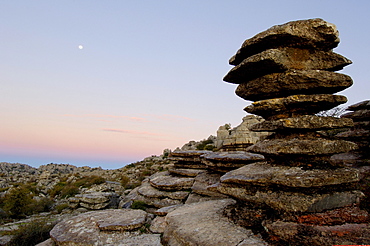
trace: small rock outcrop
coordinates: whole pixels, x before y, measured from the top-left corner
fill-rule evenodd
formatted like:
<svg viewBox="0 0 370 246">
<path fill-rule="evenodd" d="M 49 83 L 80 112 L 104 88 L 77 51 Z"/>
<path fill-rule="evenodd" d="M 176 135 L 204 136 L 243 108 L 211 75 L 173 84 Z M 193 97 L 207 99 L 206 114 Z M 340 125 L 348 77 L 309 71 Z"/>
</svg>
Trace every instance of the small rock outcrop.
<svg viewBox="0 0 370 246">
<path fill-rule="evenodd" d="M 225 130 L 228 132 L 228 136 L 221 126 L 217 132 L 217 145 L 220 151 L 244 151 L 248 147 L 266 138 L 270 134 L 267 132 L 258 132 L 250 131 L 250 127 L 255 124 L 260 123 L 263 121 L 262 117 L 257 116 L 253 115 L 248 115 L 243 118 L 243 122 L 238 126 L 230 130 Z"/>
<path fill-rule="evenodd" d="M 230 64 L 235 65 L 223 79 L 228 82 L 240 84 L 235 93 L 244 99 L 254 101 L 245 111 L 264 117 L 265 121 L 252 126 L 251 131 L 267 131 L 275 133 L 266 139 L 251 146 L 246 150 L 265 156 L 266 161 L 247 165 L 227 173 L 221 177 L 221 182 L 210 188 L 235 198 L 242 204 L 251 208 L 247 218 L 254 213 L 269 235 L 267 239 L 274 243 L 280 243 L 292 245 L 302 245 L 303 241 L 306 245 L 361 244 L 370 242 L 368 216 L 362 217 L 355 225 L 351 219 L 339 221 L 335 225 L 314 219 L 323 216 L 335 220 L 333 210 L 352 206 L 358 213 L 368 213 L 357 209 L 364 194 L 356 188 L 360 179 L 359 170 L 349 167 L 344 167 L 330 160 L 332 155 L 351 151 L 357 149 L 357 145 L 346 140 L 330 139 L 317 133 L 319 131 L 353 126 L 352 120 L 345 118 L 324 117 L 314 115 L 323 110 L 327 110 L 346 102 L 346 96 L 332 95 L 352 85 L 350 76 L 334 72 L 350 64 L 350 60 L 333 52 L 332 48 L 336 47 L 339 41 L 338 32 L 335 26 L 321 19 L 309 20 L 295 21 L 273 27 L 244 42 L 241 48 L 234 57 L 230 59 Z M 301 224 L 301 219 L 307 217 L 313 220 Z"/>
<path fill-rule="evenodd" d="M 50 232 L 51 239 L 55 242 L 56 245 L 94 245 L 99 246 L 112 245 L 147 245 L 160 246 L 160 234 L 149 234 L 141 233 L 137 230 L 149 222 L 149 215 L 145 212 L 141 210 L 123 209 L 106 209 L 108 210 L 88 212 L 63 221 L 57 224 Z"/>
</svg>

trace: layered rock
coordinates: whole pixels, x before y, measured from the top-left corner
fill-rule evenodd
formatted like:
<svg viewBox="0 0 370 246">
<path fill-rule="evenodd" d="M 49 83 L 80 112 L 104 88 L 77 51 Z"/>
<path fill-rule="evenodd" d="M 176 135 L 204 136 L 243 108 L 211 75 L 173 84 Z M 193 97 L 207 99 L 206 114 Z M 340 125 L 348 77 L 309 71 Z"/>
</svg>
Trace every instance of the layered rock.
<svg viewBox="0 0 370 246">
<path fill-rule="evenodd" d="M 357 156 L 357 163 L 362 162 L 370 158 L 370 99 L 362 102 L 352 105 L 347 108 L 348 111 L 352 111 L 341 116 L 343 120 L 346 119 L 352 119 L 354 122 L 354 126 L 348 131 L 337 134 L 336 137 L 354 142 L 358 145 L 358 149 L 352 152 L 352 154 Z M 366 165 L 370 165 L 369 161 L 367 161 Z"/>
<path fill-rule="evenodd" d="M 56 245 L 140 245 L 162 245 L 160 242 L 160 234 L 143 234 L 136 230 L 144 226 L 144 224 L 148 222 L 149 217 L 147 213 L 141 210 L 121 209 L 108 209 L 108 210 L 89 212 L 79 215 L 59 223 L 51 230 L 50 235 Z"/>
<path fill-rule="evenodd" d="M 206 187 L 213 185 L 219 181 L 221 174 L 207 170 L 207 165 L 201 161 L 203 155 L 214 153 L 210 151 L 195 151 L 197 150 L 183 151 L 179 151 L 171 152 L 170 157 L 174 163 L 174 167 L 165 172 L 160 172 L 153 175 L 143 181 L 141 185 L 129 193 L 121 202 L 120 207 L 129 207 L 136 201 L 144 202 L 146 206 L 158 208 L 164 208 L 170 206 L 209 200 L 225 198 L 226 196 L 216 191 L 209 191 Z"/>
<path fill-rule="evenodd" d="M 259 208 L 266 211 L 272 210 L 270 215 L 261 220 L 273 240 L 300 246 L 302 242 L 301 234 L 308 234 L 311 227 L 300 226 L 295 217 L 301 215 L 313 214 L 357 205 L 365 195 L 356 188 L 361 176 L 359 171 L 350 167 L 343 168 L 340 164 L 331 160 L 332 155 L 355 150 L 357 145 L 346 140 L 330 139 L 318 133 L 319 130 L 327 130 L 354 126 L 350 119 L 316 116 L 318 112 L 330 109 L 348 101 L 345 96 L 331 95 L 352 85 L 351 77 L 334 72 L 351 63 L 348 59 L 330 50 L 338 45 L 339 39 L 335 26 L 320 19 L 314 19 L 291 22 L 271 28 L 246 41 L 234 57 L 230 59 L 230 64 L 235 65 L 223 79 L 228 82 L 239 84 L 236 93 L 244 99 L 254 101 L 245 111 L 264 117 L 266 121 L 253 125 L 250 130 L 275 132 L 271 136 L 249 147 L 247 151 L 264 155 L 267 161 L 247 165 L 227 173 L 221 177 L 221 182 L 209 188 L 236 198 L 247 206 L 254 207 L 254 211 Z M 317 232 L 314 240 L 309 241 L 315 245 L 329 245 L 344 242 L 340 238 L 333 237 L 325 243 L 325 233 Z M 299 232 L 282 235 L 276 232 L 277 218 L 290 225 L 291 230 L 299 228 Z M 352 243 L 363 243 L 363 240 L 344 238 Z M 330 225 L 324 223 L 328 231 L 335 231 Z M 365 226 L 359 234 L 363 234 L 369 230 Z M 341 224 L 350 223 L 351 219 L 340 222 Z M 321 231 L 319 227 L 315 225 L 314 230 Z M 244 212 L 250 218 L 250 213 Z"/>
<path fill-rule="evenodd" d="M 243 118 L 243 122 L 235 128 L 230 130 L 226 130 L 228 133 L 228 135 L 221 129 L 218 130 L 217 135 L 217 139 L 223 140 L 217 142 L 218 149 L 221 151 L 243 151 L 248 147 L 266 138 L 270 134 L 267 132 L 254 132 L 249 130 L 250 127 L 258 123 L 260 123 L 264 120 L 261 117 L 252 115 L 248 115 Z"/>
</svg>

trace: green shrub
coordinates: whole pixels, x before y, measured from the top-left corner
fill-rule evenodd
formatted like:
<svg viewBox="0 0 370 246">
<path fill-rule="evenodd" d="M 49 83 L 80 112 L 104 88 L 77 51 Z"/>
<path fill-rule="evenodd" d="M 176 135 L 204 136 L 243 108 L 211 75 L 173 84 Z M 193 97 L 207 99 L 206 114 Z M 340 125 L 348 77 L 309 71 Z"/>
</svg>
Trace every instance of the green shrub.
<svg viewBox="0 0 370 246">
<path fill-rule="evenodd" d="M 133 201 L 133 202 L 131 206 L 132 209 L 140 209 L 145 211 L 148 206 L 144 201 L 142 201 L 136 200 L 138 201 Z"/>
<path fill-rule="evenodd" d="M 66 203 L 60 203 L 62 204 L 58 204 L 55 208 L 59 214 L 60 213 L 64 210 L 64 209 L 69 207 L 70 206 Z"/>
<path fill-rule="evenodd" d="M 209 139 L 210 140 L 205 140 L 201 141 L 201 143 L 196 146 L 197 150 L 205 150 L 205 147 L 208 145 L 213 144 L 213 141 Z M 213 147 L 212 148 L 213 150 Z"/>
<path fill-rule="evenodd" d="M 22 218 L 29 214 L 29 206 L 32 202 L 31 194 L 29 190 L 24 186 L 19 186 L 16 188 L 14 188 L 10 190 L 9 191 L 5 196 L 2 202 L 2 207 L 7 214 L 14 218 Z"/>
<path fill-rule="evenodd" d="M 43 212 L 48 212 L 54 203 L 52 199 L 45 197 L 42 198 L 38 200 L 32 199 L 32 202 L 29 204 L 27 214 L 28 215 Z"/>
<path fill-rule="evenodd" d="M 61 192 L 67 184 L 66 182 L 60 182 L 58 183 L 50 190 L 48 192 L 51 197 L 55 197 L 61 193 Z"/>
<path fill-rule="evenodd" d="M 122 175 L 121 180 L 121 185 L 126 188 L 127 184 L 130 182 L 130 178 L 128 176 L 124 175 Z"/>
<path fill-rule="evenodd" d="M 10 242 L 6 245 L 13 246 L 24 246 L 35 245 L 42 242 L 46 240 L 50 237 L 49 234 L 50 230 L 54 227 L 55 224 L 49 223 L 45 220 L 35 220 L 31 222 L 24 225 L 21 225 L 18 230 L 15 231 L 14 236 Z"/>
<path fill-rule="evenodd" d="M 74 182 L 75 186 L 79 187 L 83 187 L 86 188 L 90 187 L 95 184 L 101 184 L 105 182 L 105 179 L 102 177 L 97 176 L 95 175 L 91 175 L 93 176 L 89 176 L 83 177 Z"/>
</svg>

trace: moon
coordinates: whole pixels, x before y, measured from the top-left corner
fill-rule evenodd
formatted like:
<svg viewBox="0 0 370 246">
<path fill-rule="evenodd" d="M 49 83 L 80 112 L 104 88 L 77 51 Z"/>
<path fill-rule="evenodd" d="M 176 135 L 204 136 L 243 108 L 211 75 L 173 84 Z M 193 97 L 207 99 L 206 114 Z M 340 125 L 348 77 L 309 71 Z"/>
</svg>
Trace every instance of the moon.
<svg viewBox="0 0 370 246">
<path fill-rule="evenodd" d="M 81 50 L 84 48 L 83 45 L 79 45 L 78 48 Z"/>
</svg>

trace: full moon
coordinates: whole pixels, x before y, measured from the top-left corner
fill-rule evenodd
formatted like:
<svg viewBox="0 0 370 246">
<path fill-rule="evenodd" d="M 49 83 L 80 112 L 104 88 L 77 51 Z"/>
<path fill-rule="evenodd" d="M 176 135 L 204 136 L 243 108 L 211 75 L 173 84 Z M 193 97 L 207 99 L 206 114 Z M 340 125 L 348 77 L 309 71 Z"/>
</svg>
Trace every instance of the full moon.
<svg viewBox="0 0 370 246">
<path fill-rule="evenodd" d="M 82 45 L 79 45 L 78 47 L 81 51 L 84 47 Z"/>
</svg>

